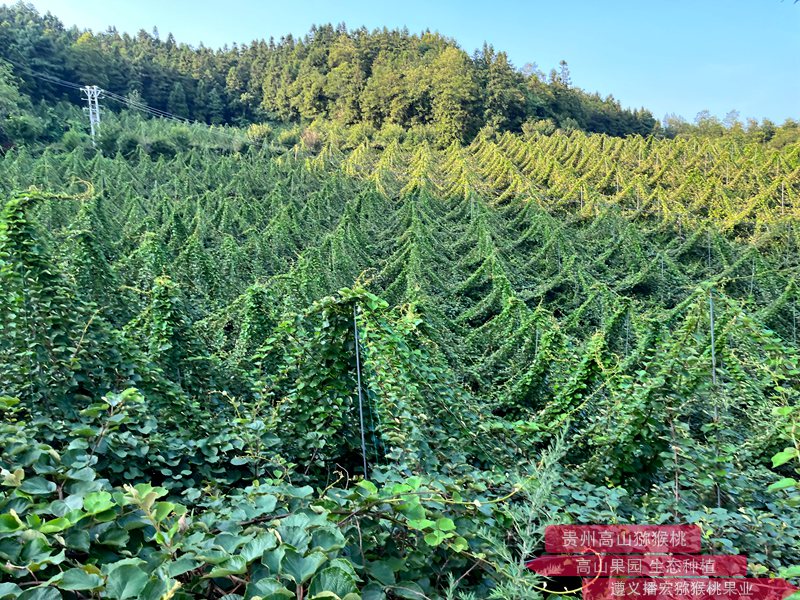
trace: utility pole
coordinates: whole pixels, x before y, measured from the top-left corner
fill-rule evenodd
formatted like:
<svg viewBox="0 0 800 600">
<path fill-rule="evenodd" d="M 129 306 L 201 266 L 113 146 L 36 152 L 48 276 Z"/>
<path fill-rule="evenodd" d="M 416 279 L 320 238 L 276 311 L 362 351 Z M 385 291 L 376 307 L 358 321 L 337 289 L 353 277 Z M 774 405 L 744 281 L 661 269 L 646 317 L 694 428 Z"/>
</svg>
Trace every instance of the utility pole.
<svg viewBox="0 0 800 600">
<path fill-rule="evenodd" d="M 99 99 L 103 90 L 96 85 L 92 86 L 80 87 L 88 102 L 88 110 L 93 147 L 95 144 L 95 137 L 96 133 L 99 129 L 100 121 L 100 116 Z"/>
</svg>

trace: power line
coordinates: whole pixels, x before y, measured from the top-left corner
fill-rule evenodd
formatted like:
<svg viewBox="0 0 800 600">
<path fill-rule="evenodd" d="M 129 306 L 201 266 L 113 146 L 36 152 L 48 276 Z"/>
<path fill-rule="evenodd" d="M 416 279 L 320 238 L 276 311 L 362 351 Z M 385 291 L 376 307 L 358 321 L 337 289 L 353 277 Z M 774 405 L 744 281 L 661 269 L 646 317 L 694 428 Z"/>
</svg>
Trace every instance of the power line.
<svg viewBox="0 0 800 600">
<path fill-rule="evenodd" d="M 86 93 L 85 89 L 96 89 L 101 95 L 131 108 L 152 116 L 187 124 L 193 123 L 188 119 L 146 104 L 94 86 L 84 86 L 47 74 L 40 73 L 27 66 L 7 58 L 2 58 L 11 64 L 24 71 L 28 75 L 46 82 Z M 99 123 L 99 106 L 95 100 L 95 107 L 91 108 L 93 98 L 89 97 L 90 107 L 90 126 L 94 143 L 95 128 Z M 243 141 L 241 137 L 221 131 L 216 131 L 209 128 L 209 133 L 226 138 L 235 142 Z M 194 123 L 201 124 L 195 120 Z M 96 114 L 97 118 L 92 117 Z"/>
<path fill-rule="evenodd" d="M 159 109 L 154 108 L 139 102 L 128 99 L 106 92 L 106 97 L 122 104 L 129 108 L 137 110 L 155 116 L 170 120 L 177 121 L 183 123 L 189 123 L 188 119 L 180 117 Z"/>
<path fill-rule="evenodd" d="M 193 124 L 190 120 L 176 115 L 172 113 L 151 107 L 141 102 L 120 96 L 104 90 L 105 95 L 110 99 L 123 104 L 130 108 L 149 114 L 153 116 L 170 120 L 184 124 Z M 221 131 L 216 131 L 205 124 L 201 124 L 208 127 L 208 133 L 223 137 L 235 142 L 243 141 L 241 137 Z M 200 124 L 195 120 L 194 123 Z"/>
<path fill-rule="evenodd" d="M 105 91 L 105 94 L 112 99 L 125 104 L 132 108 L 143 111 L 166 118 L 178 120 L 184 122 L 189 122 L 189 120 L 169 112 L 149 106 L 140 101 L 134 100 L 111 92 Z"/>
<path fill-rule="evenodd" d="M 82 86 L 51 75 L 39 73 L 29 67 L 16 62 L 8 58 L 2 58 L 7 62 L 26 72 L 30 76 L 34 77 L 49 83 L 58 85 L 72 89 L 80 90 Z"/>
</svg>

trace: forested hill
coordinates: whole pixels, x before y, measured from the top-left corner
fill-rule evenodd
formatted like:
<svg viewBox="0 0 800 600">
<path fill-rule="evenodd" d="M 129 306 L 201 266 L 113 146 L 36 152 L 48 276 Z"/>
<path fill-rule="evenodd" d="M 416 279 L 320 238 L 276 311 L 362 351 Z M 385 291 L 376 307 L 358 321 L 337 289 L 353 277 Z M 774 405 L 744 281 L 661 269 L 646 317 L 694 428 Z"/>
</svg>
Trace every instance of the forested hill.
<svg viewBox="0 0 800 600">
<path fill-rule="evenodd" d="M 617 100 L 585 92 L 571 84 L 568 67 L 564 62 L 548 76 L 529 65 L 521 70 L 511 64 L 506 54 L 487 46 L 471 56 L 451 39 L 436 33 L 411 34 L 406 30 L 347 29 L 344 25 L 315 27 L 301 40 L 287 34 L 279 40 L 257 40 L 247 45 L 213 49 L 178 43 L 171 34 L 164 37 L 143 30 L 134 36 L 111 29 L 103 33 L 65 27 L 53 14 L 40 15 L 31 5 L 0 6 L 0 56 L 12 63 L 22 91 L 36 104 L 60 99 L 79 100 L 77 92 L 62 85 L 55 79 L 100 87 L 122 96 L 135 95 L 148 106 L 194 120 L 215 124 L 228 123 L 240 125 L 267 120 L 298 122 L 324 118 L 347 124 L 361 123 L 377 129 L 387 125 L 430 127 L 441 142 L 470 141 L 484 125 L 503 131 L 518 131 L 525 121 L 551 120 L 553 126 L 617 135 L 653 133 L 658 126 L 650 111 L 623 109 Z"/>
</svg>

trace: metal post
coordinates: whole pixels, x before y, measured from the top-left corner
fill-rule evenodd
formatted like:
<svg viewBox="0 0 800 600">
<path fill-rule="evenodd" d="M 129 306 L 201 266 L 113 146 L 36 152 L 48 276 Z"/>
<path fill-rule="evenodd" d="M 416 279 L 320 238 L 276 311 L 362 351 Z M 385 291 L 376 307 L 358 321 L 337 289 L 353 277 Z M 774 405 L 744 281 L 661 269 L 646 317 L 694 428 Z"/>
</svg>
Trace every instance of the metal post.
<svg viewBox="0 0 800 600">
<path fill-rule="evenodd" d="M 368 476 L 366 454 L 365 431 L 364 426 L 363 403 L 363 398 L 361 380 L 360 351 L 360 343 L 357 325 L 356 314 L 357 307 L 354 303 L 353 314 L 354 333 L 355 339 L 355 348 L 357 372 L 358 397 L 362 454 L 363 460 L 364 476 L 365 480 Z"/>
</svg>

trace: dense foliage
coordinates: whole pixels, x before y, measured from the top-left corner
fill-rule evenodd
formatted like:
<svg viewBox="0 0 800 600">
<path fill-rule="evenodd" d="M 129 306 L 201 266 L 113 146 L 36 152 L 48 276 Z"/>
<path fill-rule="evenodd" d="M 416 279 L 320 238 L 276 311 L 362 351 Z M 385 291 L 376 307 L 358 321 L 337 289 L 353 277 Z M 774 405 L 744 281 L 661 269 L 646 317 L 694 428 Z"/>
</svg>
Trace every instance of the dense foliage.
<svg viewBox="0 0 800 600">
<path fill-rule="evenodd" d="M 12 62 L 23 92 L 35 103 L 63 98 L 78 102 L 78 91 L 63 86 L 63 81 L 98 86 L 122 96 L 131 96 L 156 109 L 210 124 L 326 119 L 378 129 L 388 125 L 429 127 L 443 143 L 472 138 L 484 124 L 502 130 L 519 131 L 525 121 L 550 120 L 556 125 L 616 135 L 653 133 L 657 122 L 647 110 L 624 110 L 616 99 L 587 93 L 572 86 L 566 62 L 547 77 L 533 65 L 521 72 L 510 63 L 507 55 L 488 46 L 470 56 L 452 40 L 437 33 L 412 34 L 404 30 L 348 30 L 343 26 L 325 25 L 313 28 L 304 38 L 285 37 L 217 50 L 177 43 L 171 34 L 162 39 L 157 31 L 130 36 L 112 29 L 99 33 L 65 27 L 57 18 L 22 3 L 0 7 L 0 56 Z"/>
<path fill-rule="evenodd" d="M 543 582 L 523 565 L 540 549 L 544 526 L 553 523 L 699 523 L 706 552 L 746 553 L 752 574 L 800 577 L 799 303 L 800 127 L 699 117 L 695 127 L 671 116 L 662 129 L 645 109 L 633 111 L 572 86 L 565 62 L 547 77 L 532 66 L 519 71 L 489 45 L 471 56 L 440 34 L 320 26 L 306 36 L 212 50 L 153 35 L 67 29 L 56 19 L 22 3 L 0 7 L 0 439 L 0 600 L 224 598 L 322 600 L 546 598 Z M 73 82 L 96 83 L 109 91 L 97 139 L 88 138 Z M 115 101 L 130 108 L 166 111 L 201 123 L 144 119 L 132 110 L 106 110 Z"/>
<path fill-rule="evenodd" d="M 12 598 L 429 598 L 540 598 L 542 586 L 523 564 L 539 547 L 544 524 L 556 522 L 695 522 L 703 525 L 707 550 L 747 553 L 754 573 L 778 573 L 800 562 L 796 437 L 798 378 L 797 301 L 800 146 L 771 147 L 737 138 L 664 140 L 571 134 L 481 135 L 469 146 L 442 149 L 410 133 L 352 144 L 351 132 L 323 126 L 276 140 L 251 134 L 247 145 L 171 144 L 167 153 L 125 143 L 123 117 L 95 150 L 82 139 L 38 152 L 10 149 L 0 162 L 3 199 L 0 226 L 0 449 L 0 596 Z M 149 125 L 154 137 L 175 140 L 175 130 Z"/>
</svg>

